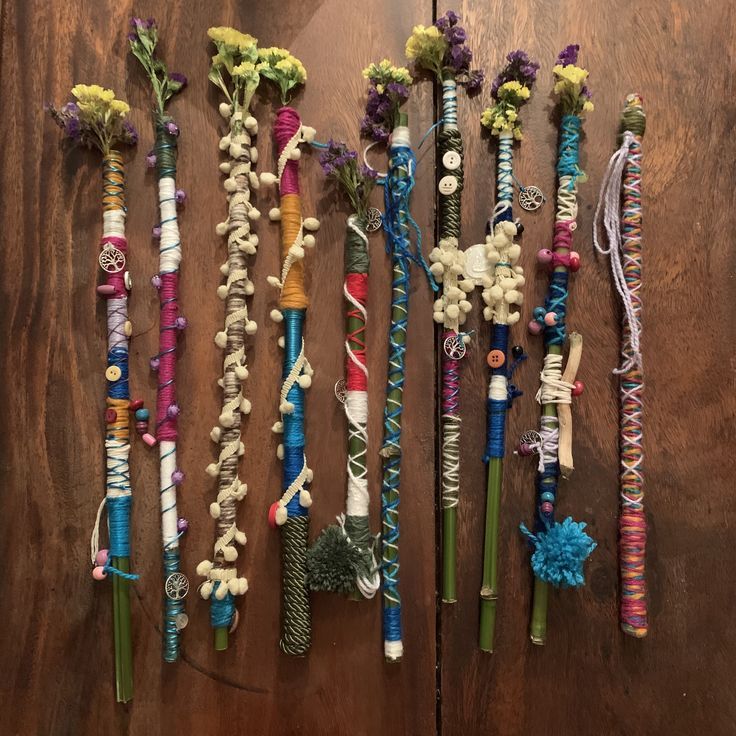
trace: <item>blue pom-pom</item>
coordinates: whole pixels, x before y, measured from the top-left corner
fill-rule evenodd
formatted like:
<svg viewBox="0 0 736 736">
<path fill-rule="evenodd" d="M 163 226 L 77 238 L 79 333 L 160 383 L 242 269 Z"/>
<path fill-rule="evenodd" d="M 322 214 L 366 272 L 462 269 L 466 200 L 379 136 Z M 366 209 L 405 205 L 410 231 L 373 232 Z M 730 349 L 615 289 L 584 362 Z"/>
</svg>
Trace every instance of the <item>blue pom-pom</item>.
<svg viewBox="0 0 736 736">
<path fill-rule="evenodd" d="M 533 543 L 535 549 L 531 559 L 532 568 L 538 578 L 559 588 L 577 587 L 584 584 L 583 564 L 598 544 L 584 532 L 585 522 L 574 522 L 570 516 L 561 523 L 554 523 L 545 530 L 533 535 L 524 524 L 520 525 L 521 532 Z"/>
</svg>

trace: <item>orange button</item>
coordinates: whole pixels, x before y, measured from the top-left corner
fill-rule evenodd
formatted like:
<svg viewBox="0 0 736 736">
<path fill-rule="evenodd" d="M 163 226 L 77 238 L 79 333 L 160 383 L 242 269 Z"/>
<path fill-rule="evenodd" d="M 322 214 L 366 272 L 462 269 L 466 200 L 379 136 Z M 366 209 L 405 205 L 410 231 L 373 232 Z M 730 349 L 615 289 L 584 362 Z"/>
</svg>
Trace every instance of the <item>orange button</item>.
<svg viewBox="0 0 736 736">
<path fill-rule="evenodd" d="M 487 362 L 490 367 L 495 369 L 501 367 L 505 362 L 505 356 L 503 351 L 495 349 L 490 351 L 487 356 Z"/>
</svg>

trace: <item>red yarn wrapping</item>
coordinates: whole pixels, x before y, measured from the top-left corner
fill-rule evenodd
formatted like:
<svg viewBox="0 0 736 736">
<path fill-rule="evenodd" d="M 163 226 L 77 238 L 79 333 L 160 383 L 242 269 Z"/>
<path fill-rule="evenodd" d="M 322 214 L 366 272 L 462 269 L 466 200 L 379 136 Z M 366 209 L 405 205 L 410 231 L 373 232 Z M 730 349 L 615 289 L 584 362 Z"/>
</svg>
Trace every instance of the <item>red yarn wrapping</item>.
<svg viewBox="0 0 736 736">
<path fill-rule="evenodd" d="M 177 295 L 178 291 L 178 273 L 164 273 L 160 275 L 161 281 L 160 294 L 160 349 L 158 375 L 159 389 L 157 399 L 157 440 L 162 441 L 177 441 L 177 418 L 167 416 L 167 409 L 176 402 L 175 370 L 176 366 L 176 345 L 178 331 L 176 325 L 176 320 L 178 313 Z"/>
<path fill-rule="evenodd" d="M 277 111 L 274 126 L 274 134 L 277 144 L 279 156 L 287 143 L 297 132 L 301 126 L 301 120 L 297 111 L 290 107 L 282 107 Z M 280 178 L 280 191 L 281 195 L 290 194 L 299 194 L 298 165 L 297 160 L 289 159 L 286 164 Z"/>
<path fill-rule="evenodd" d="M 357 348 L 350 345 L 354 356 L 362 366 L 366 366 L 365 325 L 365 321 L 361 312 L 355 307 L 351 305 L 347 313 L 348 319 L 354 318 L 360 322 L 360 327 L 351 333 L 346 334 L 347 342 L 358 344 Z M 360 273 L 348 273 L 345 277 L 345 288 L 355 301 L 365 307 L 368 293 L 368 274 Z M 350 391 L 367 391 L 367 379 L 363 370 L 348 356 L 346 363 L 346 388 Z"/>
<path fill-rule="evenodd" d="M 111 296 L 114 298 L 124 298 L 127 294 L 125 287 L 124 279 L 125 268 L 115 273 L 106 273 L 106 282 L 108 286 L 113 286 L 116 292 Z M 107 236 L 102 238 L 100 245 L 102 251 L 107 243 L 113 246 L 127 256 L 127 241 L 124 237 L 111 236 Z"/>
</svg>

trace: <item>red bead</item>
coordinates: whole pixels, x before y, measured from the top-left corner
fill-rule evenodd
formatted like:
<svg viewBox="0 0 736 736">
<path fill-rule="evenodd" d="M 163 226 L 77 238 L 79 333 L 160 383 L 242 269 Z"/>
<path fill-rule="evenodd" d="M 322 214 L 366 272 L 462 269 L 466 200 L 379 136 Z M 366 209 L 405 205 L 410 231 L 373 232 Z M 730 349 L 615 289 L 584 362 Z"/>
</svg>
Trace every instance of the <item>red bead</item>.
<svg viewBox="0 0 736 736">
<path fill-rule="evenodd" d="M 542 513 L 547 514 L 551 514 L 553 510 L 553 505 L 549 502 L 546 502 L 542 503 L 541 508 Z"/>
<path fill-rule="evenodd" d="M 534 448 L 530 444 L 526 443 L 521 443 L 518 450 L 518 454 L 522 456 L 530 456 L 534 454 Z"/>
<path fill-rule="evenodd" d="M 569 253 L 569 267 L 572 272 L 576 272 L 580 269 L 581 263 L 580 255 L 577 252 L 573 251 Z"/>
<path fill-rule="evenodd" d="M 148 422 L 136 422 L 135 427 L 136 425 L 136 430 L 141 434 L 142 434 L 148 431 Z"/>
<path fill-rule="evenodd" d="M 144 401 L 141 399 L 137 399 L 132 401 L 131 401 L 129 405 L 129 410 L 133 412 L 140 408 L 144 407 Z"/>
<path fill-rule="evenodd" d="M 110 424 L 116 421 L 117 417 L 117 413 L 115 409 L 108 408 L 105 413 L 105 419 L 106 423 Z"/>
<path fill-rule="evenodd" d="M 270 527 L 274 529 L 278 526 L 276 522 L 276 513 L 279 507 L 279 503 L 275 502 L 269 507 L 268 518 L 268 522 Z"/>
<path fill-rule="evenodd" d="M 583 392 L 585 387 L 582 381 L 577 380 L 573 382 L 573 387 L 571 391 L 571 395 L 576 397 L 581 395 Z"/>
</svg>

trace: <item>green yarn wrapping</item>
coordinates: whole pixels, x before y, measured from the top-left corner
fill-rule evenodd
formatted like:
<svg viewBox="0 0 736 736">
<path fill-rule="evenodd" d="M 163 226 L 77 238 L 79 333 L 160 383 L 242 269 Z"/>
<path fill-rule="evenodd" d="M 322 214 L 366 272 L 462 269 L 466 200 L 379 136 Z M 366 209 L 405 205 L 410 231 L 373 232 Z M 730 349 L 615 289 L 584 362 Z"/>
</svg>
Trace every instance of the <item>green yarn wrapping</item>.
<svg viewBox="0 0 736 736">
<path fill-rule="evenodd" d="M 283 584 L 282 588 L 283 602 L 283 632 L 279 647 L 284 653 L 296 656 L 306 655 L 311 643 L 311 620 L 306 579 L 306 551 L 308 539 L 309 516 L 289 516 L 281 527 Z"/>
</svg>

